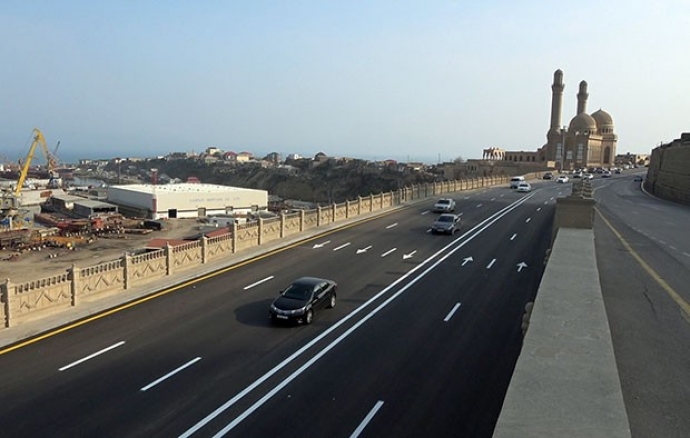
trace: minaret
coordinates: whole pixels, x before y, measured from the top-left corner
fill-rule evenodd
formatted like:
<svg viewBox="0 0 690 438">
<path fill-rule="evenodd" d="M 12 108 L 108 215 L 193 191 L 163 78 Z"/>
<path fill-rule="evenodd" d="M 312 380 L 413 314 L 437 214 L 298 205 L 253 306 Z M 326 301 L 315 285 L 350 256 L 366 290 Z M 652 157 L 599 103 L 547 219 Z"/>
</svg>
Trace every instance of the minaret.
<svg viewBox="0 0 690 438">
<path fill-rule="evenodd" d="M 554 81 L 552 85 L 552 99 L 551 118 L 550 127 L 552 131 L 558 130 L 561 126 L 562 99 L 564 87 L 563 80 L 563 72 L 559 69 L 554 72 Z"/>
<path fill-rule="evenodd" d="M 588 97 L 587 86 L 587 82 L 583 80 L 579 85 L 579 91 L 577 95 L 577 101 L 578 99 L 577 107 L 577 111 L 576 115 L 586 112 L 587 101 Z"/>
</svg>

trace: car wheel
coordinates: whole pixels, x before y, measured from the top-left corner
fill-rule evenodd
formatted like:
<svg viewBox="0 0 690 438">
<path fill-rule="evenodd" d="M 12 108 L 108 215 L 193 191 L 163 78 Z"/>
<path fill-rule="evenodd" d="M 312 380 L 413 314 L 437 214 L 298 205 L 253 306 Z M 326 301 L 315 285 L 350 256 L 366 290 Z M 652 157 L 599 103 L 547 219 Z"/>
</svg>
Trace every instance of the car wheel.
<svg viewBox="0 0 690 438">
<path fill-rule="evenodd" d="M 313 320 L 314 313 L 312 309 L 309 309 L 306 314 L 304 320 L 305 324 L 311 324 Z"/>
<path fill-rule="evenodd" d="M 337 294 L 333 293 L 330 298 L 329 305 L 328 303 L 328 308 L 334 308 L 336 305 L 336 295 Z"/>
</svg>

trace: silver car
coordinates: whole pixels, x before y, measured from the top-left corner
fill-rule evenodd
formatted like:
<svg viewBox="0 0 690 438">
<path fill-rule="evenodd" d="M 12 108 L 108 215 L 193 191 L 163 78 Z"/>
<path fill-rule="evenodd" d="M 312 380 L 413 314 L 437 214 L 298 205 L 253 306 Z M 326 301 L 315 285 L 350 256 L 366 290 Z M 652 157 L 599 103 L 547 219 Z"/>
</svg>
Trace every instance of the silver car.
<svg viewBox="0 0 690 438">
<path fill-rule="evenodd" d="M 461 216 L 454 214 L 446 213 L 440 215 L 433 223 L 431 229 L 432 234 L 440 233 L 453 235 L 457 231 L 461 228 Z"/>
</svg>

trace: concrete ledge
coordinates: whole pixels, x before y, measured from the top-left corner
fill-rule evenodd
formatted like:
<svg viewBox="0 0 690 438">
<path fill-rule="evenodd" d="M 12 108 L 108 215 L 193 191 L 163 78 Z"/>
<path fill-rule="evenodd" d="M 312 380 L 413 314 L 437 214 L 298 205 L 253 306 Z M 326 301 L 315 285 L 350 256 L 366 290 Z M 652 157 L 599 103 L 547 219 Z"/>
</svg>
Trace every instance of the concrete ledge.
<svg viewBox="0 0 690 438">
<path fill-rule="evenodd" d="M 546 269 L 539 288 L 520 355 L 493 436 L 499 438 L 540 437 L 631 437 L 630 429 L 621 389 L 606 312 L 603 301 L 595 255 L 593 230 L 588 229 L 559 228 Z"/>
</svg>

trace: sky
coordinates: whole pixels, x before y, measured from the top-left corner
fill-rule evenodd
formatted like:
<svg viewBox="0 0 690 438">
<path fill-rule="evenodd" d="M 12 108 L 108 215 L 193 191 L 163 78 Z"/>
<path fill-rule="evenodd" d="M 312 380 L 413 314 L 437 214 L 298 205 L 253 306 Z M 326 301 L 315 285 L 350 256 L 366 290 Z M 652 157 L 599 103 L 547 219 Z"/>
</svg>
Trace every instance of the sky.
<svg viewBox="0 0 690 438">
<path fill-rule="evenodd" d="M 82 158 L 153 157 L 173 152 L 201 152 L 210 147 L 262 156 L 274 152 L 312 156 L 317 153 L 366 159 L 433 162 L 481 158 L 483 149 L 496 147 L 511 151 L 535 151 L 545 143 L 550 121 L 552 73 L 559 68 L 564 73 L 563 125 L 575 116 L 579 81 L 588 81 L 588 113 L 603 109 L 612 115 L 619 139 L 617 153 L 646 153 L 690 130 L 690 2 L 686 0 L 624 0 L 547 3 L 541 0 L 436 1 L 382 0 L 290 0 L 176 1 L 121 0 L 112 2 L 3 0 L 0 20 L 0 159 L 14 161 L 25 156 L 31 146 L 33 128 L 38 128 L 63 162 L 73 163 Z"/>
</svg>

